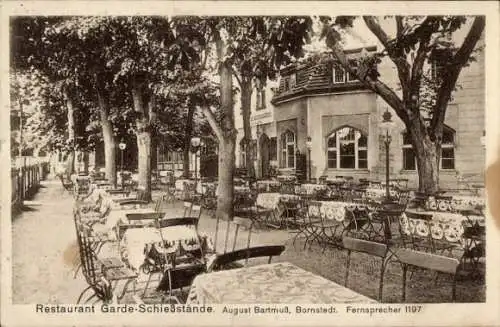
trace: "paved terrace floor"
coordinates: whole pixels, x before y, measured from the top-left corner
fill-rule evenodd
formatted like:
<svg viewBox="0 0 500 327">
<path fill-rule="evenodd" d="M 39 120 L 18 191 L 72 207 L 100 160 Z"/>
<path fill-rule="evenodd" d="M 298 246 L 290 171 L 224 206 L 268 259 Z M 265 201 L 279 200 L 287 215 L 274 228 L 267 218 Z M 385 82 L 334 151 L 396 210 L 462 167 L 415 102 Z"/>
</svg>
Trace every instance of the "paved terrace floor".
<svg viewBox="0 0 500 327">
<path fill-rule="evenodd" d="M 40 190 L 33 200 L 27 203 L 27 209 L 12 219 L 13 297 L 13 304 L 54 303 L 74 303 L 80 293 L 87 285 L 81 274 L 74 280 L 73 275 L 77 253 L 77 248 L 72 214 L 73 198 L 62 187 L 59 181 L 48 180 L 43 182 Z M 336 249 L 329 249 L 324 253 L 317 247 L 307 250 L 303 250 L 302 244 L 291 245 L 291 235 L 286 231 L 259 231 L 252 235 L 252 245 L 286 244 L 287 248 L 283 255 L 273 261 L 288 261 L 342 285 L 345 272 L 346 252 Z M 364 295 L 375 298 L 377 293 L 378 267 L 379 262 L 363 254 L 355 254 L 352 260 L 352 271 L 348 287 Z M 434 275 L 419 274 L 411 279 L 407 297 L 413 302 L 450 302 L 451 287 L 447 281 L 435 283 Z M 485 286 L 483 280 L 469 280 L 459 282 L 458 289 L 458 302 L 485 302 Z M 386 273 L 384 293 L 384 302 L 399 302 L 401 293 L 401 270 L 398 265 L 393 264 Z M 216 220 L 202 214 L 199 226 L 200 231 L 214 236 Z M 182 211 L 182 203 L 178 202 L 175 207 L 168 209 L 169 215 L 179 215 Z M 218 246 L 219 250 L 224 238 L 219 236 Z M 223 224 L 219 235 L 224 235 L 225 224 Z M 246 237 L 241 237 L 241 244 L 245 243 Z"/>
</svg>

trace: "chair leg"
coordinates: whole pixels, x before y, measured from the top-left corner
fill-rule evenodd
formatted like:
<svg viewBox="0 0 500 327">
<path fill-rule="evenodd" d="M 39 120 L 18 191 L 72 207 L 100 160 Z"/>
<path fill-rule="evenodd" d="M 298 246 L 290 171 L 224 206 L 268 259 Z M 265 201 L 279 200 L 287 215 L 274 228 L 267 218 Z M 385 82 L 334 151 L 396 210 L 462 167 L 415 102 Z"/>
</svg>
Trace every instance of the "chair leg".
<svg viewBox="0 0 500 327">
<path fill-rule="evenodd" d="M 407 269 L 407 265 L 403 264 L 403 272 L 402 276 L 403 280 L 402 297 L 402 302 L 406 302 L 406 285 Z"/>
<path fill-rule="evenodd" d="M 348 251 L 346 265 L 346 269 L 344 285 L 345 286 L 347 287 L 348 279 L 349 275 L 350 263 L 351 256 L 351 252 L 349 249 Z"/>
<path fill-rule="evenodd" d="M 77 270 L 76 268 L 73 278 L 74 279 L 76 279 L 77 276 L 80 269 L 81 269 L 82 265 L 81 263 L 77 266 Z"/>
<path fill-rule="evenodd" d="M 380 273 L 379 288 L 378 301 L 381 302 L 382 302 L 383 296 L 383 287 L 385 268 L 385 258 L 382 258 L 382 261 Z"/>
<path fill-rule="evenodd" d="M 457 283 L 456 276 L 457 278 L 456 273 L 453 277 L 452 292 L 452 302 L 455 302 L 456 300 L 456 286 Z"/>
<path fill-rule="evenodd" d="M 87 300 L 83 303 L 88 303 L 89 301 L 95 297 L 97 297 L 97 293 L 92 294 L 88 299 L 87 297 Z M 100 299 L 98 296 L 98 300 L 100 300 Z"/>
<path fill-rule="evenodd" d="M 148 279 L 145 286 L 142 296 L 144 298 L 145 296 L 150 282 L 153 274 L 155 273 L 151 272 L 150 271 L 150 275 L 149 273 Z"/>
<path fill-rule="evenodd" d="M 128 279 L 124 285 L 122 289 L 121 294 L 118 296 L 117 297 L 118 300 L 121 300 L 125 295 L 127 291 L 128 285 L 136 279 Z"/>
<path fill-rule="evenodd" d="M 91 286 L 87 286 L 89 287 L 85 288 L 79 296 L 76 303 L 79 304 L 84 294 L 90 289 L 91 289 Z"/>
</svg>

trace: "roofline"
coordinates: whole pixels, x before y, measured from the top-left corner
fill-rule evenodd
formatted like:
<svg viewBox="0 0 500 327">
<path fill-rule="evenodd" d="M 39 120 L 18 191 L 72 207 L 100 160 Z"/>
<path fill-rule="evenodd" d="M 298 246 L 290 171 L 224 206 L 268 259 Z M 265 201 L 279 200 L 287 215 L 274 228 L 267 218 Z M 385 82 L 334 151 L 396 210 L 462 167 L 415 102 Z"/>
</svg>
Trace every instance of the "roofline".
<svg viewBox="0 0 500 327">
<path fill-rule="evenodd" d="M 275 100 L 273 99 L 270 103 L 276 108 L 280 105 L 285 103 L 310 97 L 322 96 L 333 95 L 350 94 L 355 93 L 374 93 L 359 82 L 358 83 L 345 86 L 340 88 L 338 87 L 325 87 L 310 89 L 309 90 L 304 88 L 297 92 L 290 93 Z"/>
<path fill-rule="evenodd" d="M 290 73 L 295 70 L 304 66 L 308 66 L 306 65 L 310 63 L 299 62 L 295 62 L 286 66 L 279 70 L 283 74 Z M 373 45 L 375 46 L 362 47 L 351 49 L 344 50 L 344 53 L 349 55 L 350 54 L 358 53 L 362 51 L 364 49 L 369 52 L 373 52 L 377 50 L 377 46 Z"/>
</svg>

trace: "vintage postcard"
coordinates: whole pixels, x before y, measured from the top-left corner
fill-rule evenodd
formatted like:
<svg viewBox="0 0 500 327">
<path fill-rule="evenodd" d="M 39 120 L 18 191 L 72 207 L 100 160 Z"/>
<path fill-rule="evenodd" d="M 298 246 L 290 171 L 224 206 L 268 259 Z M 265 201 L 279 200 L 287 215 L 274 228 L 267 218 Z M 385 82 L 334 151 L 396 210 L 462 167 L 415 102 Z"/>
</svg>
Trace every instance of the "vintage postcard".
<svg viewBox="0 0 500 327">
<path fill-rule="evenodd" d="M 500 222 L 499 113 L 499 6 L 497 2 L 267 1 L 4 1 L 1 5 L 1 180 L 1 324 L 7 326 L 199 325 L 340 326 L 500 326 Z"/>
</svg>

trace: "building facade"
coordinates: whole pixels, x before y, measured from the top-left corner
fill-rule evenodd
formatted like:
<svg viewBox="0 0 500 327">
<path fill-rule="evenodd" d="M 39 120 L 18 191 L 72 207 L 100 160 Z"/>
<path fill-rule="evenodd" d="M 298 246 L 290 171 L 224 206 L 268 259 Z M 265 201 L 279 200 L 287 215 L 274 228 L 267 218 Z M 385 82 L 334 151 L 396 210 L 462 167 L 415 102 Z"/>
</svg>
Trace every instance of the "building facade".
<svg viewBox="0 0 500 327">
<path fill-rule="evenodd" d="M 311 177 L 330 176 L 351 176 L 355 179 L 365 178 L 373 180 L 384 180 L 386 163 L 383 132 L 380 127 L 383 113 L 390 110 L 396 126 L 392 129 L 389 153 L 389 163 L 391 178 L 408 178 L 410 188 L 418 186 L 415 156 L 403 123 L 381 97 L 364 87 L 362 83 L 332 62 L 327 62 L 290 65 L 281 71 L 279 83 L 266 89 L 263 93 L 254 91 L 251 116 L 252 136 L 257 142 L 253 157 L 257 176 L 263 178 L 275 169 L 285 174 L 303 170 L 302 158 L 306 158 L 306 171 L 310 167 Z M 485 123 L 485 105 L 484 54 L 480 51 L 476 61 L 463 69 L 446 114 L 439 176 L 440 186 L 445 189 L 459 188 L 463 180 L 482 182 L 485 164 L 485 150 L 482 143 Z M 378 69 L 381 78 L 389 87 L 398 90 L 396 69 L 387 58 L 379 64 Z M 377 50 L 375 46 L 345 51 L 352 58 Z M 238 167 L 244 166 L 245 148 L 239 145 L 236 156 Z M 236 115 L 236 124 L 239 143 L 243 137 L 243 125 L 241 115 Z M 426 66 L 430 74 L 438 73 L 439 67 L 430 64 Z M 309 151 L 306 144 L 309 138 L 312 145 Z M 386 80 L 392 76 L 393 80 Z"/>
</svg>

